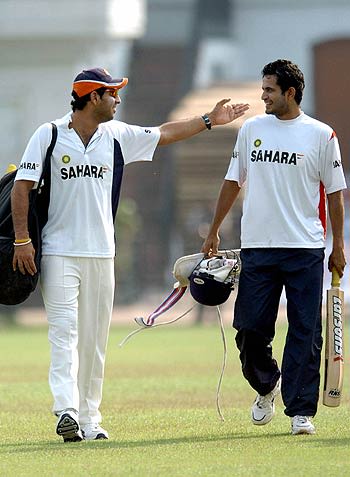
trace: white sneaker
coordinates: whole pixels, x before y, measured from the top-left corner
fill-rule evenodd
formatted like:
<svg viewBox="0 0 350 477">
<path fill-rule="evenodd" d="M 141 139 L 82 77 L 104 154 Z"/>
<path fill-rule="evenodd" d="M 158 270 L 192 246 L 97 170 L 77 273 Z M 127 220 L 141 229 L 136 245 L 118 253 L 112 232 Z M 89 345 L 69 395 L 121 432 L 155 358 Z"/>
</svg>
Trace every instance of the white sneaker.
<svg viewBox="0 0 350 477">
<path fill-rule="evenodd" d="M 82 430 L 82 434 L 83 434 L 85 440 L 97 440 L 108 439 L 109 437 L 108 432 L 96 423 L 92 423 L 92 424 L 85 425 Z"/>
<path fill-rule="evenodd" d="M 311 421 L 311 417 L 307 416 L 301 416 L 297 415 L 293 417 L 291 417 L 291 431 L 293 435 L 304 434 L 315 434 L 316 431 L 314 426 Z"/>
<path fill-rule="evenodd" d="M 62 411 L 59 415 L 56 427 L 56 433 L 63 437 L 64 442 L 75 442 L 83 440 L 83 436 L 79 426 L 78 414 L 75 410 L 71 409 L 67 409 Z"/>
<path fill-rule="evenodd" d="M 251 413 L 251 417 L 253 424 L 258 425 L 265 425 L 271 421 L 275 413 L 275 408 L 274 399 L 280 392 L 281 379 L 279 379 L 275 387 L 271 392 L 264 396 L 258 394 L 252 406 Z"/>
</svg>

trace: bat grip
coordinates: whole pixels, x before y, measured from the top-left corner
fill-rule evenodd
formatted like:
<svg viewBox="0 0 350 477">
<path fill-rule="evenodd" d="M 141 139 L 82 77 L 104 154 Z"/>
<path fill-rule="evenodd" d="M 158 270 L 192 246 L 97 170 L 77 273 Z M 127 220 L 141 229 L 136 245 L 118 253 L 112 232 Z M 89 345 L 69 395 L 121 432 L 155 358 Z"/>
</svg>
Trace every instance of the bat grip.
<svg viewBox="0 0 350 477">
<path fill-rule="evenodd" d="M 340 278 L 338 272 L 336 268 L 333 268 L 332 271 L 332 277 L 331 286 L 339 288 L 340 286 Z"/>
</svg>

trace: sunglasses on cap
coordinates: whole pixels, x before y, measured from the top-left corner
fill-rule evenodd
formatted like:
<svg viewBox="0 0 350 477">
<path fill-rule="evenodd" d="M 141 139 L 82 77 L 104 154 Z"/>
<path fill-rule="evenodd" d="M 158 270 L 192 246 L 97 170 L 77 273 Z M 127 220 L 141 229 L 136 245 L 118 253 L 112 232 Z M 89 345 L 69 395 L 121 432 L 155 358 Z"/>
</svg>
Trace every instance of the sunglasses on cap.
<svg viewBox="0 0 350 477">
<path fill-rule="evenodd" d="M 114 89 L 108 88 L 104 91 L 107 92 L 111 95 L 109 96 L 111 96 L 115 98 L 119 96 L 119 91 L 118 89 Z"/>
</svg>

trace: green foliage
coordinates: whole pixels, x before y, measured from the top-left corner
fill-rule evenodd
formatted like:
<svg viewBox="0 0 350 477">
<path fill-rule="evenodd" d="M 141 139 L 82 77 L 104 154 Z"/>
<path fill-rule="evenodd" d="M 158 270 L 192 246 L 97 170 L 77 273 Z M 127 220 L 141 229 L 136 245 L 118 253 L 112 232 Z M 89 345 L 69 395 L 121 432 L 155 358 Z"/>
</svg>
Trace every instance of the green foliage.
<svg viewBox="0 0 350 477">
<path fill-rule="evenodd" d="M 216 389 L 221 368 L 223 353 L 220 332 L 217 326 L 190 327 L 174 325 L 141 332 L 121 348 L 117 346 L 129 332 L 131 328 L 112 327 L 107 358 L 103 407 L 104 425 L 111 435 L 108 441 L 63 444 L 55 432 L 55 418 L 50 414 L 51 397 L 47 381 L 49 354 L 46 328 L 28 327 L 12 327 L 0 334 L 0 475 L 4 477 L 60 476 L 177 477 L 206 476 L 279 477 L 283 476 L 306 477 L 325 475 L 329 477 L 350 475 L 349 448 L 350 441 L 349 378 L 346 369 L 344 397 L 341 407 L 333 409 L 321 405 L 314 421 L 318 432 L 313 436 L 290 436 L 289 431 L 289 419 L 284 415 L 281 399 L 277 398 L 277 410 L 273 423 L 260 427 L 250 424 L 250 407 L 255 396 L 241 375 L 237 352 L 234 346 L 234 332 L 227 326 L 228 361 L 221 393 L 221 406 L 226 422 L 219 421 L 215 406 Z M 285 330 L 285 325 L 279 325 L 274 349 L 276 358 L 280 361 Z"/>
<path fill-rule="evenodd" d="M 117 252 L 118 257 L 116 261 L 116 277 L 119 302 L 125 303 L 134 301 L 137 295 L 135 284 L 137 267 L 135 265 L 135 245 L 137 237 L 141 227 L 141 218 L 135 201 L 129 198 L 121 198 L 118 208 L 116 219 L 115 229 Z M 122 270 L 122 274 L 118 272 Z"/>
</svg>

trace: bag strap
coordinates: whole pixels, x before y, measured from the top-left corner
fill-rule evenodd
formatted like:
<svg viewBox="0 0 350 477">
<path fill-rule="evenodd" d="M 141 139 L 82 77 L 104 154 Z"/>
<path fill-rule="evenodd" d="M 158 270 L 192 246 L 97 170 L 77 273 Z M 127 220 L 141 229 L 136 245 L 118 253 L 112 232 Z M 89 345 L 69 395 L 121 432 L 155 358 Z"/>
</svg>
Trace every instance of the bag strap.
<svg viewBox="0 0 350 477">
<path fill-rule="evenodd" d="M 52 128 L 52 136 L 51 141 L 48 147 L 44 161 L 44 163 L 42 173 L 38 182 L 37 188 L 35 190 L 34 196 L 34 200 L 35 200 L 38 193 L 42 184 L 44 178 L 46 174 L 51 168 L 51 158 L 57 139 L 57 128 L 56 124 L 52 123 L 51 122 Z"/>
</svg>

